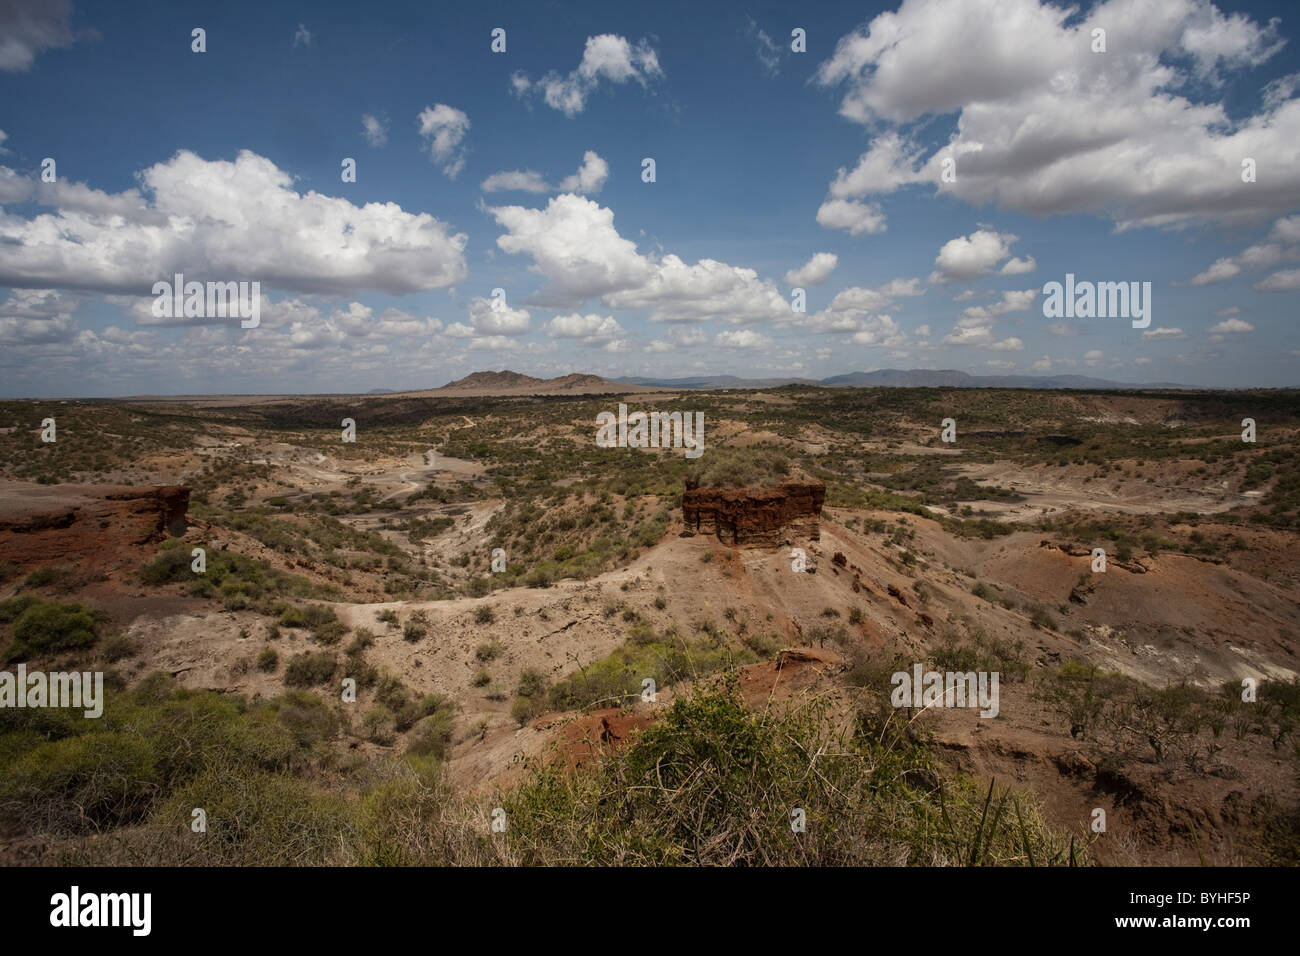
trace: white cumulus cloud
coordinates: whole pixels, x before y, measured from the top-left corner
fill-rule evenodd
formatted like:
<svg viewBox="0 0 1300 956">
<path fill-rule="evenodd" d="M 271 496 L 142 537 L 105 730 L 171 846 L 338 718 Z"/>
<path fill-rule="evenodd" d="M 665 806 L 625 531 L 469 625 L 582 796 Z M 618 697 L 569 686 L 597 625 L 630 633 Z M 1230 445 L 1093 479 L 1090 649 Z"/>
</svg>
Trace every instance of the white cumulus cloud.
<svg viewBox="0 0 1300 956">
<path fill-rule="evenodd" d="M 588 149 L 584 154 L 582 165 L 576 173 L 567 177 L 561 182 L 559 189 L 564 192 L 574 192 L 590 195 L 599 193 L 609 176 L 609 167 L 607 162 L 594 151 Z"/>
<path fill-rule="evenodd" d="M 935 270 L 930 277 L 931 283 L 942 283 L 975 279 L 992 273 L 999 263 L 1010 256 L 1010 245 L 1016 242 L 1017 236 L 981 229 L 967 236 L 954 238 L 944 244 L 935 260 Z"/>
<path fill-rule="evenodd" d="M 816 221 L 825 228 L 846 230 L 850 235 L 875 234 L 886 230 L 886 218 L 879 204 L 840 199 L 831 199 L 824 202 L 819 208 L 816 215 Z"/>
<path fill-rule="evenodd" d="M 480 184 L 483 192 L 518 191 L 537 193 L 549 192 L 551 188 L 540 173 L 532 170 L 500 171 L 490 175 Z"/>
<path fill-rule="evenodd" d="M 188 280 L 211 281 L 259 280 L 272 287 L 312 293 L 347 293 L 362 289 L 401 293 L 454 285 L 466 276 L 465 235 L 451 233 L 447 225 L 427 213 L 409 214 L 394 202 L 355 205 L 348 200 L 294 189 L 291 177 L 269 160 L 244 149 L 234 161 L 208 161 L 186 150 L 139 173 L 142 188 L 111 196 L 74 183 L 49 192 L 28 181 L 28 192 L 38 202 L 56 205 L 56 210 L 27 219 L 17 215 L 0 216 L 0 286 L 75 289 L 142 295 L 180 271 Z"/>
<path fill-rule="evenodd" d="M 445 104 L 437 104 L 421 111 L 418 117 L 419 134 L 427 140 L 427 147 L 432 159 L 443 164 L 443 172 L 450 178 L 454 179 L 464 167 L 465 159 L 462 143 L 471 123 L 465 112 Z"/>
<path fill-rule="evenodd" d="M 615 338 L 623 333 L 622 326 L 611 316 L 601 316 L 597 314 L 582 315 L 578 313 L 554 317 L 547 326 L 547 335 L 556 338 L 578 339 L 589 343 L 604 342 Z"/>
<path fill-rule="evenodd" d="M 1300 140 L 1300 106 L 1294 82 L 1272 83 L 1254 104 L 1227 110 L 1219 81 L 1266 63 L 1282 45 L 1275 20 L 1261 25 L 1245 13 L 1223 13 L 1208 0 L 1103 0 L 1086 8 L 1031 0 L 903 0 L 896 10 L 883 12 L 842 38 L 814 75 L 816 83 L 844 91 L 839 113 L 876 134 L 853 168 L 841 170 L 831 187 L 833 197 L 851 202 L 909 187 L 928 188 L 976 206 L 992 205 L 1034 215 L 1090 213 L 1109 217 L 1122 228 L 1256 220 L 1300 202 L 1300 166 L 1294 162 L 1294 143 Z M 919 146 L 913 134 L 929 133 L 937 117 L 952 132 L 933 148 Z M 1245 156 L 1270 174 L 1245 188 L 1236 174 Z M 1105 29 L 1110 42 L 1105 54 L 1092 52 L 1092 30 Z M 954 160 L 955 177 L 943 178 L 944 159 Z"/>
<path fill-rule="evenodd" d="M 1252 324 L 1240 319 L 1234 318 L 1229 318 L 1211 327 L 1208 331 L 1213 334 L 1239 334 L 1254 331 L 1254 327 Z"/>
<path fill-rule="evenodd" d="M 517 72 L 511 76 L 511 89 L 517 96 L 539 93 L 546 104 L 570 117 L 576 116 L 585 110 L 588 98 L 597 90 L 603 81 L 618 85 L 634 80 L 644 86 L 650 81 L 662 75 L 656 51 L 644 40 L 634 45 L 620 35 L 603 34 L 587 38 L 582 58 L 577 68 L 566 75 L 552 72 L 535 81 L 530 81 L 524 73 Z"/>
<path fill-rule="evenodd" d="M 788 317 L 791 308 L 770 280 L 761 280 L 755 271 L 706 258 L 690 265 L 674 254 L 641 255 L 632 241 L 620 236 L 614 226 L 612 210 L 586 198 L 567 193 L 551 198 L 544 210 L 516 206 L 494 207 L 487 210 L 507 232 L 496 240 L 502 251 L 528 255 L 533 261 L 530 269 L 544 277 L 544 286 L 531 300 L 538 305 L 557 308 L 573 307 L 598 296 L 608 307 L 623 309 L 649 308 L 653 321 L 690 322 L 721 318 L 734 324 L 749 320 Z"/>
<path fill-rule="evenodd" d="M 772 340 L 766 336 L 749 329 L 729 330 L 718 333 L 713 340 L 713 346 L 728 349 L 752 349 L 767 348 L 772 345 Z"/>
<path fill-rule="evenodd" d="M 370 146 L 378 148 L 386 145 L 388 134 L 388 124 L 387 120 L 372 114 L 362 114 L 362 133 Z"/>
<path fill-rule="evenodd" d="M 583 162 L 577 172 L 564 178 L 558 186 L 549 185 L 541 173 L 531 170 L 504 171 L 492 174 L 483 181 L 481 188 L 484 192 L 517 191 L 544 193 L 556 191 L 586 194 L 595 194 L 600 192 L 609 175 L 609 164 L 593 150 L 584 152 Z"/>
<path fill-rule="evenodd" d="M 470 304 L 470 320 L 474 331 L 481 335 L 503 335 L 510 336 L 523 334 L 528 330 L 530 323 L 530 313 L 524 309 L 516 309 L 505 305 L 495 309 L 492 301 L 478 296 Z"/>
<path fill-rule="evenodd" d="M 785 274 L 785 280 L 790 286 L 801 287 L 819 284 L 827 279 L 838 263 L 838 256 L 833 253 L 821 252 L 813 255 L 807 263 L 798 269 L 792 269 Z"/>
</svg>

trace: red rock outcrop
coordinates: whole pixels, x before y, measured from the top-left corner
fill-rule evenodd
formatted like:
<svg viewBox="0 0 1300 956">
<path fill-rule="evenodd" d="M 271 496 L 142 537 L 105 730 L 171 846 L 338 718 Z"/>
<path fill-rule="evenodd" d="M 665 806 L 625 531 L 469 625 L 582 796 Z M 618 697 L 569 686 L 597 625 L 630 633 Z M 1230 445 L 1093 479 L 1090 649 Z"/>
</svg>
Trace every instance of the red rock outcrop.
<svg viewBox="0 0 1300 956">
<path fill-rule="evenodd" d="M 773 486 L 737 488 L 696 487 L 689 480 L 683 496 L 683 514 L 687 536 L 699 533 L 714 534 L 725 544 L 740 545 L 780 546 L 787 537 L 818 540 L 821 511 L 825 496 L 825 485 L 818 481 L 792 481 Z"/>
<path fill-rule="evenodd" d="M 138 550 L 170 534 L 184 534 L 191 488 L 180 486 L 41 485 L 22 483 L 8 483 L 0 487 L 0 559 L 20 565 L 65 564 L 76 566 L 113 564 L 115 558 L 129 553 L 133 561 Z"/>
<path fill-rule="evenodd" d="M 593 711 L 570 722 L 565 728 L 561 744 L 561 749 L 569 769 L 595 762 L 607 753 L 620 749 L 627 744 L 632 733 L 649 727 L 653 721 L 653 716 L 643 711 L 635 713 L 616 708 L 607 708 Z"/>
</svg>

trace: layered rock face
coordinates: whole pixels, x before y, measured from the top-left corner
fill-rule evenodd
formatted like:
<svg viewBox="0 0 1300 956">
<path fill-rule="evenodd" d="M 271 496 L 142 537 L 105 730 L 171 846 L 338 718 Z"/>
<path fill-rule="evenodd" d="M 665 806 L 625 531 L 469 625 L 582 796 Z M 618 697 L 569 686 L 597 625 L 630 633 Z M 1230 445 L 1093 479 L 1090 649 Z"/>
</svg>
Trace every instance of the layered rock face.
<svg viewBox="0 0 1300 956">
<path fill-rule="evenodd" d="M 817 481 L 793 481 L 766 487 L 733 488 L 697 487 L 689 479 L 683 497 L 683 513 L 687 536 L 698 533 L 715 534 L 726 545 L 780 546 L 788 537 L 818 540 L 820 516 L 825 496 L 825 485 Z"/>
<path fill-rule="evenodd" d="M 183 535 L 191 489 L 183 486 L 35 485 L 23 483 L 0 486 L 0 558 L 20 565 L 61 563 L 102 565 L 113 562 L 114 558 L 160 540 L 168 534 Z"/>
</svg>

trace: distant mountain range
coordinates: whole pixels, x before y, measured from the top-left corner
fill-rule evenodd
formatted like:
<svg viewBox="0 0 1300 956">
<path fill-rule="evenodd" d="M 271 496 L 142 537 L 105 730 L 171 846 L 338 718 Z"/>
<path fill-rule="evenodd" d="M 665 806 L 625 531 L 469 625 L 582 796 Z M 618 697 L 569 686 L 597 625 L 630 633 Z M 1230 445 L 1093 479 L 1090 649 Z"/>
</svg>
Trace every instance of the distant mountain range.
<svg viewBox="0 0 1300 956">
<path fill-rule="evenodd" d="M 1052 389 L 1184 388 L 1188 386 L 1171 383 L 1132 384 L 1075 375 L 1037 376 L 1017 375 L 973 375 L 957 370 L 914 369 L 910 370 L 884 369 L 871 372 L 854 372 L 816 380 L 803 378 L 745 379 L 728 375 L 667 379 L 643 377 L 625 377 L 611 380 L 621 384 L 666 388 L 691 389 L 766 388 L 788 385 L 808 385 L 832 387 L 958 387 Z"/>
<path fill-rule="evenodd" d="M 818 380 L 797 378 L 758 378 L 750 379 L 727 375 L 707 376 L 663 379 L 638 377 L 624 377 L 609 380 L 617 384 L 664 388 L 682 389 L 769 388 L 794 384 L 815 386 L 823 383 Z"/>
<path fill-rule="evenodd" d="M 884 369 L 870 372 L 855 372 L 818 379 L 792 377 L 782 378 L 743 378 L 731 375 L 718 375 L 675 378 L 627 377 L 607 379 L 595 375 L 574 373 L 549 379 L 539 378 L 511 371 L 477 371 L 437 388 L 400 392 L 383 388 L 371 390 L 371 395 L 514 395 L 592 394 L 643 391 L 658 389 L 687 390 L 766 389 L 792 385 L 823 387 L 910 387 L 1060 389 L 1178 389 L 1194 387 L 1172 383 L 1125 383 L 1077 375 L 1036 376 L 1022 375 L 973 375 L 957 370 L 914 369 L 910 370 Z"/>
<path fill-rule="evenodd" d="M 615 383 L 595 375 L 574 373 L 549 379 L 538 378 L 508 370 L 496 371 L 478 371 L 438 388 L 395 393 L 407 396 L 437 396 L 458 397 L 481 396 L 513 396 L 602 394 L 650 390 L 639 386 Z"/>
</svg>

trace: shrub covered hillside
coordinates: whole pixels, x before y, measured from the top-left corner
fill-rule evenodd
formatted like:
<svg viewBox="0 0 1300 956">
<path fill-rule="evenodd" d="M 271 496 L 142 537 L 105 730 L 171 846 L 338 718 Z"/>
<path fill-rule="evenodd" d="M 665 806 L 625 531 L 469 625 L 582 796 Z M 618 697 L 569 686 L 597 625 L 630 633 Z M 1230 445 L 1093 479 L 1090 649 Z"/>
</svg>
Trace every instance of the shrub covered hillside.
<svg viewBox="0 0 1300 956">
<path fill-rule="evenodd" d="M 627 748 L 568 774 L 558 762 L 537 763 L 518 785 L 476 801 L 453 794 L 440 768 L 447 736 L 436 709 L 403 757 L 363 758 L 335 747 L 348 715 L 309 692 L 295 691 L 258 703 L 180 688 L 159 674 L 129 692 L 111 689 L 103 720 L 89 723 L 52 710 L 0 710 L 0 821 L 7 832 L 43 833 L 51 842 L 44 862 L 116 864 L 145 861 L 164 865 L 461 864 L 561 865 L 612 864 L 802 865 L 843 864 L 1057 865 L 1085 863 L 1085 838 L 1048 831 L 1032 799 L 999 786 L 987 790 L 937 771 L 925 746 L 884 708 L 864 708 L 843 728 L 817 705 L 782 713 L 749 711 L 726 679 L 681 699 Z M 487 821 L 497 806 L 506 813 L 507 832 L 493 834 Z M 192 831 L 196 808 L 205 813 L 206 833 Z M 791 826 L 802 815 L 803 833 Z"/>
</svg>

